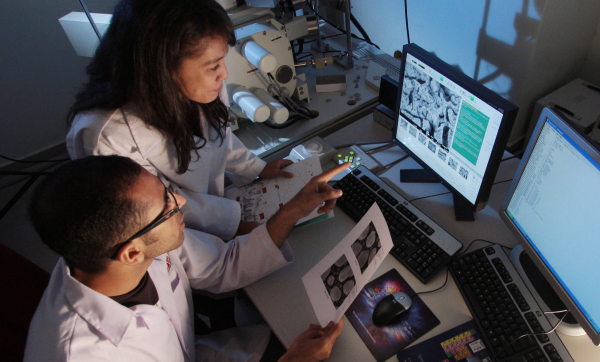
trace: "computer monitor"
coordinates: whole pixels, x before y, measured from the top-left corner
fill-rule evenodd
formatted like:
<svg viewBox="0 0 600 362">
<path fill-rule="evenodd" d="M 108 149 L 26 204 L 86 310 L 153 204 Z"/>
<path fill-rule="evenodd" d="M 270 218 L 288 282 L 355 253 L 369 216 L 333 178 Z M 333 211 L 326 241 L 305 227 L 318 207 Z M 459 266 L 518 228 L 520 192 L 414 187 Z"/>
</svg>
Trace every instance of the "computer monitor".
<svg viewBox="0 0 600 362">
<path fill-rule="evenodd" d="M 485 206 L 518 110 L 516 106 L 458 70 L 414 44 L 404 45 L 400 77 L 400 87 L 396 104 L 393 140 L 426 170 L 402 171 L 401 182 L 441 182 L 454 194 L 457 219 L 466 219 L 458 213 L 465 211 L 472 221 L 473 214 Z M 460 210 L 460 205 L 467 210 Z"/>
<path fill-rule="evenodd" d="M 543 275 L 578 322 L 596 345 L 600 345 L 600 275 L 598 267 L 600 260 L 600 191 L 600 151 L 594 143 L 578 133 L 549 108 L 543 110 L 500 211 L 500 215 Z"/>
</svg>

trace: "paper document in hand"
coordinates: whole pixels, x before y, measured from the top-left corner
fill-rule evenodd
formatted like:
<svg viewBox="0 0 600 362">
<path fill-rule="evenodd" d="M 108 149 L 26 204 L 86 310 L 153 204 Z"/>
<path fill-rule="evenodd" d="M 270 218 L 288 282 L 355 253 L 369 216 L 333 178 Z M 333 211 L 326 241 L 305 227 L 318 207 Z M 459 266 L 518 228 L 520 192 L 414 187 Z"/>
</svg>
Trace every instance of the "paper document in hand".
<svg viewBox="0 0 600 362">
<path fill-rule="evenodd" d="M 320 325 L 324 327 L 331 321 L 337 322 L 345 312 L 392 248 L 393 244 L 387 224 L 378 205 L 375 202 L 367 213 L 341 242 L 302 278 L 306 290 Z"/>
<path fill-rule="evenodd" d="M 312 177 L 323 173 L 318 155 L 292 164 L 282 169 L 293 174 L 293 178 L 288 178 L 280 177 L 268 179 L 258 179 L 248 185 L 238 188 L 234 187 L 226 190 L 225 197 L 239 202 L 242 208 L 242 219 L 245 221 L 252 221 L 260 223 L 264 223 L 282 207 L 288 202 L 305 186 Z M 312 213 L 305 217 L 300 219 L 296 224 L 300 224 L 306 221 L 320 216 L 315 209 Z"/>
</svg>

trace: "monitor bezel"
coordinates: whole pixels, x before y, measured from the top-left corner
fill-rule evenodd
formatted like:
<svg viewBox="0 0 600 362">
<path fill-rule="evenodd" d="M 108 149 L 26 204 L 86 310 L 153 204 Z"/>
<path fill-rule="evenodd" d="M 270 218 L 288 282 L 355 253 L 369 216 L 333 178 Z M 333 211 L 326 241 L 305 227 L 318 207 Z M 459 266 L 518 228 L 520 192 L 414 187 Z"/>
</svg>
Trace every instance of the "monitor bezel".
<svg viewBox="0 0 600 362">
<path fill-rule="evenodd" d="M 427 170 L 457 197 L 461 199 L 470 210 L 477 212 L 486 206 L 496 174 L 498 169 L 518 111 L 518 107 L 471 78 L 415 44 L 411 43 L 403 46 L 403 54 L 400 72 L 399 85 L 395 108 L 392 141 L 402 149 L 422 167 Z M 397 138 L 397 133 L 401 111 L 400 105 L 402 96 L 402 91 L 407 54 L 411 54 L 449 79 L 469 92 L 475 95 L 495 109 L 499 110 L 503 115 L 496 140 L 492 149 L 486 170 L 482 178 L 482 182 L 474 204 L 466 198 L 442 177 L 418 157 Z"/>
<path fill-rule="evenodd" d="M 596 331 L 555 277 L 527 240 L 512 221 L 507 213 L 507 209 L 515 191 L 519 180 L 531 155 L 535 144 L 547 119 L 550 118 L 555 125 L 570 138 L 589 155 L 594 156 L 593 159 L 600 163 L 600 150 L 591 143 L 587 141 L 587 137 L 583 136 L 554 112 L 548 108 L 544 108 L 538 120 L 535 128 L 521 160 L 499 212 L 501 218 L 531 258 L 537 267 L 581 326 L 595 345 L 600 345 L 600 333 Z"/>
</svg>

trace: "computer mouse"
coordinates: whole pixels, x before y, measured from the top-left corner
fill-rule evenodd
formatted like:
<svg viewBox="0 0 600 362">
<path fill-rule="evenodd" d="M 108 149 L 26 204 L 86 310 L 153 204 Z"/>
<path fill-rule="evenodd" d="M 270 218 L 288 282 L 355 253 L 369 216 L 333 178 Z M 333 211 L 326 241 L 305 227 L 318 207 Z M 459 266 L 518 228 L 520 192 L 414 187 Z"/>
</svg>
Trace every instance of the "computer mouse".
<svg viewBox="0 0 600 362">
<path fill-rule="evenodd" d="M 398 292 L 384 297 L 376 306 L 373 313 L 373 323 L 378 326 L 384 326 L 395 320 L 399 316 L 410 308 L 412 304 L 412 300 L 406 293 Z"/>
</svg>

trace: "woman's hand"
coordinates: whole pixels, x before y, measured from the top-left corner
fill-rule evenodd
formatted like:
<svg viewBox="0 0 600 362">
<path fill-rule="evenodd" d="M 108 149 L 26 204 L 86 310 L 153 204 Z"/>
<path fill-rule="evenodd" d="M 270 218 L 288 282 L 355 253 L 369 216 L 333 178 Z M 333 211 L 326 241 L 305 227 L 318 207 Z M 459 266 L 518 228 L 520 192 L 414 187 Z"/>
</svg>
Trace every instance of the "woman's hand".
<svg viewBox="0 0 600 362">
<path fill-rule="evenodd" d="M 292 178 L 293 174 L 289 172 L 284 171 L 281 169 L 294 163 L 290 160 L 279 159 L 268 163 L 263 169 L 259 175 L 260 178 L 272 178 L 279 177 Z"/>
</svg>

